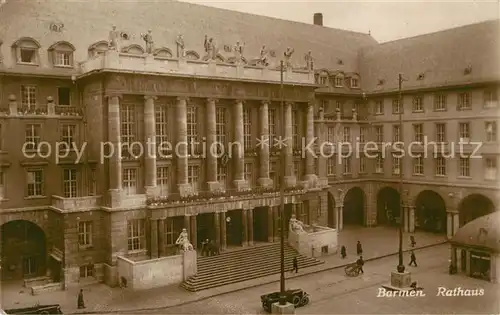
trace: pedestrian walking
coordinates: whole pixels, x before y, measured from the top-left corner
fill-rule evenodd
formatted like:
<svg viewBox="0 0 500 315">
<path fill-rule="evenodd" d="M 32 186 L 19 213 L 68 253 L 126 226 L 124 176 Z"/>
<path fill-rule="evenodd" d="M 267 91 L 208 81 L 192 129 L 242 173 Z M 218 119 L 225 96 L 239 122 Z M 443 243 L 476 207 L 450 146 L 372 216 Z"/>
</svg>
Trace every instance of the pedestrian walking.
<svg viewBox="0 0 500 315">
<path fill-rule="evenodd" d="M 412 234 L 410 237 L 410 241 L 411 247 L 415 247 L 416 243 L 415 238 Z"/>
<path fill-rule="evenodd" d="M 362 244 L 361 244 L 359 240 L 357 242 L 357 255 L 359 256 L 363 254 Z"/>
<path fill-rule="evenodd" d="M 80 289 L 78 296 L 77 305 L 78 309 L 84 309 L 85 307 L 83 293 L 83 289 Z"/>
<path fill-rule="evenodd" d="M 416 268 L 417 266 L 416 257 L 413 251 L 411 251 L 410 261 L 409 266 L 412 266 L 413 263 Z"/>
<path fill-rule="evenodd" d="M 360 256 L 358 260 L 356 262 L 357 265 L 360 271 L 360 272 L 364 274 L 363 265 L 364 265 L 364 261 L 362 256 Z"/>
<path fill-rule="evenodd" d="M 294 270 L 296 274 L 297 272 L 298 274 L 298 264 L 297 257 L 294 257 L 292 262 L 293 266 L 292 271 L 291 269 L 292 274 Z"/>
<path fill-rule="evenodd" d="M 346 247 L 343 245 L 341 248 L 341 256 L 343 260 L 346 256 Z"/>
</svg>

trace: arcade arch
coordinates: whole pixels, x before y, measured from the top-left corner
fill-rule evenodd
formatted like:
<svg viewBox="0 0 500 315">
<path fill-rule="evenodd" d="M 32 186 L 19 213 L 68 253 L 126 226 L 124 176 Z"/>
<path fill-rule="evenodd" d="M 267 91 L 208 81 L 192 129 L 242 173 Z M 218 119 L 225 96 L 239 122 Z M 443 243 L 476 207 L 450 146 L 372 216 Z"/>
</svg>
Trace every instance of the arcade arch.
<svg viewBox="0 0 500 315">
<path fill-rule="evenodd" d="M 378 192 L 377 197 L 377 225 L 397 225 L 400 223 L 401 211 L 401 207 L 400 196 L 399 192 L 395 189 L 391 187 L 385 187 Z"/>
<path fill-rule="evenodd" d="M 349 189 L 344 198 L 343 207 L 343 225 L 364 225 L 364 217 L 365 199 L 366 201 L 365 195 L 362 189 L 358 187 L 354 187 Z"/>
<path fill-rule="evenodd" d="M 471 194 L 463 199 L 460 203 L 458 208 L 459 214 L 459 222 L 460 227 L 471 221 L 480 217 L 494 212 L 495 208 L 494 203 L 487 197 L 481 194 Z"/>
<path fill-rule="evenodd" d="M 447 223 L 446 205 L 444 199 L 437 193 L 431 190 L 425 190 L 419 193 L 415 201 L 415 228 L 431 232 L 446 233 Z"/>
</svg>

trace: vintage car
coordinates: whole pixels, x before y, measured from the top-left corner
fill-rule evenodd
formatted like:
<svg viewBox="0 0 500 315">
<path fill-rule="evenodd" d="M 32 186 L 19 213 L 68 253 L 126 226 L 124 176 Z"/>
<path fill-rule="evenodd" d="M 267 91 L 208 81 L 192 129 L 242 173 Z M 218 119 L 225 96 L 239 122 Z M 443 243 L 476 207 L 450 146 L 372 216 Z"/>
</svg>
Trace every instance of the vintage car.
<svg viewBox="0 0 500 315">
<path fill-rule="evenodd" d="M 292 289 L 285 291 L 286 297 L 286 301 L 293 304 L 295 308 L 296 308 L 309 304 L 309 295 L 301 289 Z M 262 307 L 266 312 L 270 313 L 272 308 L 273 303 L 279 302 L 280 292 L 275 292 L 267 294 L 261 296 Z"/>
<path fill-rule="evenodd" d="M 63 314 L 62 312 L 59 304 L 56 304 L 52 305 L 39 305 L 31 307 L 22 308 L 14 309 L 4 310 L 5 313 L 10 315 L 23 314 Z"/>
</svg>

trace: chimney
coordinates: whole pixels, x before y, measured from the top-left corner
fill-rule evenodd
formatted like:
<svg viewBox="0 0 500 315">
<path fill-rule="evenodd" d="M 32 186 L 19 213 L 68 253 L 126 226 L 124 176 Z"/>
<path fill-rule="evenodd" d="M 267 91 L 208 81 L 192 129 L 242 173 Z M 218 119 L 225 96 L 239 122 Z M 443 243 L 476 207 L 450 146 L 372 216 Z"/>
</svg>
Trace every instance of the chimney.
<svg viewBox="0 0 500 315">
<path fill-rule="evenodd" d="M 323 26 L 323 17 L 322 13 L 315 13 L 314 15 L 313 22 L 314 20 L 314 25 Z"/>
</svg>

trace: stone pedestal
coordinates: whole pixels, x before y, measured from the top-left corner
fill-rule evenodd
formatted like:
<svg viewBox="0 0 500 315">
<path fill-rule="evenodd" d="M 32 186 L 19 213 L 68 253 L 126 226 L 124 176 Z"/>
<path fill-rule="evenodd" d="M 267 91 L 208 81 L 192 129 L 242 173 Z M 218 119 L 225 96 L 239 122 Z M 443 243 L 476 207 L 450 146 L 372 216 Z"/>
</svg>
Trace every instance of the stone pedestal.
<svg viewBox="0 0 500 315">
<path fill-rule="evenodd" d="M 271 314 L 295 314 L 295 309 L 294 305 L 288 302 L 284 305 L 280 305 L 279 302 L 275 302 L 277 303 L 272 304 Z"/>
<path fill-rule="evenodd" d="M 107 52 L 106 50 L 105 56 L 104 67 L 106 68 L 110 68 L 119 69 L 120 67 L 119 52 L 116 50 L 108 50 Z"/>
<path fill-rule="evenodd" d="M 272 180 L 269 178 L 259 178 L 257 181 L 259 187 L 268 188 L 272 187 L 273 185 L 273 180 Z"/>
<path fill-rule="evenodd" d="M 109 195 L 110 205 L 109 203 L 110 208 L 119 208 L 121 205 L 122 200 L 122 196 L 123 194 L 121 189 L 111 189 L 108 191 Z"/>
<path fill-rule="evenodd" d="M 179 193 L 181 197 L 187 197 L 192 195 L 193 193 L 191 185 L 188 183 L 184 184 L 179 184 L 178 187 Z"/>
<path fill-rule="evenodd" d="M 155 69 L 155 60 L 153 55 L 151 54 L 147 54 L 145 57 L 145 65 L 146 71 L 154 71 Z"/>
<path fill-rule="evenodd" d="M 234 186 L 237 191 L 242 191 L 248 189 L 248 184 L 246 180 L 234 180 L 233 183 Z"/>
<path fill-rule="evenodd" d="M 216 61 L 214 60 L 209 60 L 208 65 L 208 69 L 209 75 L 216 75 Z"/>
<path fill-rule="evenodd" d="M 147 196 L 148 197 L 154 197 L 159 195 L 160 193 L 160 187 L 156 186 L 145 186 L 144 189 L 145 189 L 145 193 Z"/>
<path fill-rule="evenodd" d="M 197 254 L 195 250 L 190 250 L 192 251 L 185 251 L 182 253 L 183 257 L 183 277 L 184 281 L 188 279 L 188 278 L 197 274 Z"/>
<path fill-rule="evenodd" d="M 297 183 L 296 178 L 295 176 L 285 176 L 284 181 L 285 179 L 285 187 L 289 188 L 294 187 L 295 187 Z"/>
<path fill-rule="evenodd" d="M 410 287 L 411 283 L 411 273 L 409 272 L 405 272 L 401 273 L 397 272 L 391 272 L 391 277 L 390 284 L 381 286 L 387 290 L 396 291 L 407 291 L 413 289 Z"/>
<path fill-rule="evenodd" d="M 207 182 L 208 190 L 210 192 L 214 192 L 219 190 L 220 189 L 220 185 L 219 182 L 214 181 L 212 182 Z"/>
<path fill-rule="evenodd" d="M 238 78 L 243 77 L 244 73 L 244 68 L 242 63 L 241 61 L 237 63 L 236 68 L 236 75 Z"/>
<path fill-rule="evenodd" d="M 187 68 L 187 61 L 185 59 L 181 58 L 179 58 L 178 61 L 178 67 L 179 69 L 183 69 Z"/>
</svg>

